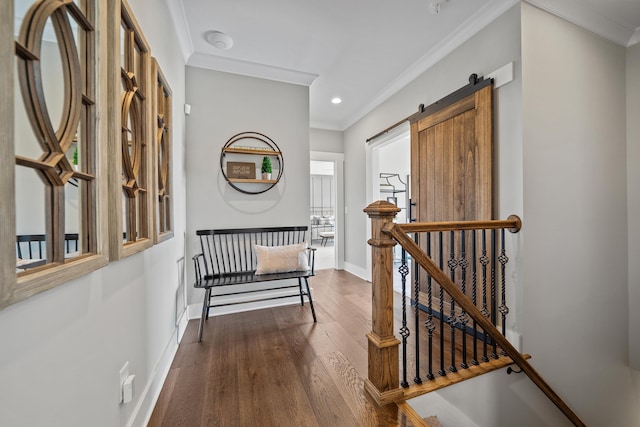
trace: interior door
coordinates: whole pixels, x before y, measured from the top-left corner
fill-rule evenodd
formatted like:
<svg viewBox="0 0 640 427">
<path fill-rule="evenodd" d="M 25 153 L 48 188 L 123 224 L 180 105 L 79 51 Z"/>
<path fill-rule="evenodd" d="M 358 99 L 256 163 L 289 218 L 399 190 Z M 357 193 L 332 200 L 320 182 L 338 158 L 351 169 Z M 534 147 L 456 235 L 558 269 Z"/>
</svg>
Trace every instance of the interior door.
<svg viewBox="0 0 640 427">
<path fill-rule="evenodd" d="M 411 120 L 411 196 L 415 206 L 416 222 L 423 222 L 491 219 L 493 214 L 493 154 L 492 99 L 493 86 L 490 80 L 477 80 L 473 75 L 470 84 L 414 115 Z M 445 235 L 442 256 L 445 273 L 450 250 Z M 441 255 L 438 244 L 434 244 L 430 256 L 438 263 Z M 420 277 L 421 291 L 426 292 L 426 277 Z M 440 301 L 434 297 L 432 305 L 436 311 Z M 421 246 L 426 247 L 426 236 L 421 236 Z M 453 243 L 458 247 L 461 241 L 457 240 Z M 439 295 L 435 287 L 434 296 Z M 440 237 L 432 235 L 432 240 Z"/>
</svg>

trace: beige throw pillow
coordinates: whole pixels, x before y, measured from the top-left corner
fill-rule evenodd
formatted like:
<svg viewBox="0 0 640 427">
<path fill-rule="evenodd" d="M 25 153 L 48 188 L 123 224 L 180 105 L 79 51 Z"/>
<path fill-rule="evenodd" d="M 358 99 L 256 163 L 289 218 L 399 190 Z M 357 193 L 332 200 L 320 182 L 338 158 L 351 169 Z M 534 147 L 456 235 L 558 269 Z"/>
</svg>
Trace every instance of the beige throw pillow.
<svg viewBox="0 0 640 427">
<path fill-rule="evenodd" d="M 307 243 L 305 242 L 299 244 L 282 246 L 264 246 L 254 245 L 257 261 L 257 268 L 255 274 L 257 275 L 288 272 L 295 271 L 306 271 L 310 270 L 306 253 Z"/>
</svg>

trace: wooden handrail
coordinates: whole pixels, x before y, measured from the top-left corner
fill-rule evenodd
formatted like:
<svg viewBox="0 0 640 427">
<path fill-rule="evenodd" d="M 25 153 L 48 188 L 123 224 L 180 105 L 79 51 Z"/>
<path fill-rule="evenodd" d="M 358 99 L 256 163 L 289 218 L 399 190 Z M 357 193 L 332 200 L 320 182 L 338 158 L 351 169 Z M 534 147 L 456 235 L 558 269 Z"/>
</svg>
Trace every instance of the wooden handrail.
<svg viewBox="0 0 640 427">
<path fill-rule="evenodd" d="M 405 233 L 424 232 L 431 232 L 488 229 L 506 229 L 512 233 L 516 233 L 521 229 L 522 223 L 520 218 L 516 215 L 511 215 L 505 220 L 464 221 L 431 222 L 427 223 L 414 223 L 394 224 L 398 227 Z"/>
<path fill-rule="evenodd" d="M 452 227 L 452 223 L 437 223 L 433 226 L 426 224 L 404 224 L 386 223 L 382 228 L 382 233 L 392 236 L 413 258 L 416 262 L 426 270 L 467 314 L 491 337 L 540 389 L 565 415 L 575 426 L 586 426 L 581 420 L 553 390 L 540 375 L 519 352 L 461 291 L 449 277 L 420 248 L 407 234 L 407 230 L 416 231 L 426 228 L 430 231 L 440 231 L 453 230 L 453 228 L 438 229 L 437 227 Z M 487 221 L 474 224 L 474 228 L 506 228 L 502 225 L 498 227 L 498 223 L 503 223 L 508 221 Z M 506 225 L 515 228 L 515 225 L 508 224 Z M 488 224 L 492 227 L 484 227 Z"/>
</svg>

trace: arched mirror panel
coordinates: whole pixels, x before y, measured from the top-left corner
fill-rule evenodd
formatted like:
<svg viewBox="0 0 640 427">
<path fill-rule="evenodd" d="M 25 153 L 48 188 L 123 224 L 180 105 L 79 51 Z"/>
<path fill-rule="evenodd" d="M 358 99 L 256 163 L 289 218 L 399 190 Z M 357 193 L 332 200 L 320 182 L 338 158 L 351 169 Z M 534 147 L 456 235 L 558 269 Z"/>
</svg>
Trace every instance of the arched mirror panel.
<svg viewBox="0 0 640 427">
<path fill-rule="evenodd" d="M 4 208 L 2 234 L 4 241 L 10 232 L 15 237 L 13 250 L 2 246 L 0 306 L 20 300 L 98 268 L 107 262 L 99 245 L 97 217 L 100 208 L 97 177 L 98 155 L 96 107 L 98 88 L 96 78 L 97 69 L 96 20 L 97 0 L 12 0 L 12 4 L 2 9 L 11 13 L 0 16 L 0 36 L 2 40 L 13 39 L 12 60 L 5 55 L 9 51 L 2 50 L 0 59 L 12 68 L 3 71 L 2 84 L 9 88 L 11 96 L 4 97 L 2 110 L 11 112 L 11 124 L 0 135 L 13 143 L 3 150 L 1 165 L 4 171 L 0 193 Z M 12 265 L 13 277 L 8 276 L 7 265 Z M 14 166 L 6 173 L 9 160 Z"/>
</svg>

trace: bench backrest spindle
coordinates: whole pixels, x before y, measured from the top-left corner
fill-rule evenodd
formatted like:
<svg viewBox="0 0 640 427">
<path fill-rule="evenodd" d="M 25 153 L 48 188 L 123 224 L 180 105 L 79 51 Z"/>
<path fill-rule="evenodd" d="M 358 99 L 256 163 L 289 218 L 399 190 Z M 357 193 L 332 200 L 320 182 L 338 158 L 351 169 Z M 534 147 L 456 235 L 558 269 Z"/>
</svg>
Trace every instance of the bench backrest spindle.
<svg viewBox="0 0 640 427">
<path fill-rule="evenodd" d="M 47 259 L 46 246 L 47 239 L 45 234 L 35 234 L 31 235 L 16 235 L 16 258 L 23 259 Z M 74 253 L 79 251 L 79 233 L 67 233 L 65 236 L 64 245 L 66 254 Z"/>
<path fill-rule="evenodd" d="M 200 267 L 199 273 L 204 273 L 204 277 L 214 277 L 226 274 L 243 274 L 250 273 L 256 270 L 257 262 L 254 245 L 271 246 L 293 245 L 305 242 L 308 226 L 293 226 L 289 227 L 252 228 L 242 229 L 227 229 L 197 230 L 195 234 L 199 237 L 204 261 L 204 268 Z"/>
</svg>

